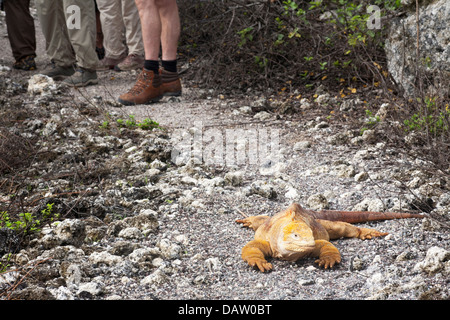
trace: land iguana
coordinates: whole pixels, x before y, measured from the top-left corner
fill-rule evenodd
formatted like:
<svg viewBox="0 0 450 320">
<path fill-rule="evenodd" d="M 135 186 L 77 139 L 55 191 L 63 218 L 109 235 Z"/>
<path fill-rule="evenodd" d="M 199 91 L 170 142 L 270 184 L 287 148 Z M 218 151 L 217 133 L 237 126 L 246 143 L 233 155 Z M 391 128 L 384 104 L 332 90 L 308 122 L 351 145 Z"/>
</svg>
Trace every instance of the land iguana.
<svg viewBox="0 0 450 320">
<path fill-rule="evenodd" d="M 343 237 L 365 239 L 383 236 L 389 234 L 372 229 L 357 227 L 349 223 L 354 223 L 381 220 L 407 218 L 423 218 L 424 216 L 419 214 L 387 212 L 335 211 L 331 210 L 315 211 L 303 209 L 298 203 L 293 203 L 286 210 L 282 211 L 271 217 L 266 215 L 251 216 L 235 221 L 255 231 L 255 237 L 242 248 L 241 258 L 253 267 L 257 267 L 262 272 L 272 270 L 272 264 L 266 261 L 267 256 L 289 261 L 296 261 L 301 258 L 310 256 L 319 258 L 315 261 L 320 267 L 331 268 L 337 263 L 341 263 L 341 256 L 338 250 L 329 240 Z"/>
</svg>

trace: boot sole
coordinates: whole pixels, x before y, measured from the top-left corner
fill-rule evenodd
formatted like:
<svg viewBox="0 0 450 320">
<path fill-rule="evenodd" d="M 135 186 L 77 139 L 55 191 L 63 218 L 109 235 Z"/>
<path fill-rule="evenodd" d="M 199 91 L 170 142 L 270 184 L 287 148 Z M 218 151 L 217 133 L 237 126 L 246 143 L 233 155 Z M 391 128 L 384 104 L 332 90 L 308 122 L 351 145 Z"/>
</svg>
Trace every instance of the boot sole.
<svg viewBox="0 0 450 320">
<path fill-rule="evenodd" d="M 89 85 L 93 85 L 98 84 L 98 79 L 90 79 L 92 80 L 87 80 L 87 81 L 82 83 L 76 84 L 68 82 L 65 82 L 63 83 L 71 87 L 85 87 Z"/>
</svg>

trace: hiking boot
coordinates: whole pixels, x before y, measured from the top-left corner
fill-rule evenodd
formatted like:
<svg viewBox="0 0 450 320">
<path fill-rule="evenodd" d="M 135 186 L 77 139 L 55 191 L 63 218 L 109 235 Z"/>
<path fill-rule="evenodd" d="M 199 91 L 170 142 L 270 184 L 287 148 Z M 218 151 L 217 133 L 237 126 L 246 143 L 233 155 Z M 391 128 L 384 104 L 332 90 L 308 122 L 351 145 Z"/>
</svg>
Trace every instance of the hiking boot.
<svg viewBox="0 0 450 320">
<path fill-rule="evenodd" d="M 164 96 L 181 96 L 182 92 L 182 88 L 181 83 L 179 76 L 177 72 L 170 72 L 163 69 L 160 69 L 160 73 L 162 82 L 161 89 L 161 94 Z"/>
<path fill-rule="evenodd" d="M 110 70 L 114 69 L 115 66 L 120 63 L 126 58 L 125 55 L 123 55 L 116 59 L 108 57 L 103 58 L 105 59 L 100 60 L 96 68 L 97 71 L 103 71 Z"/>
<path fill-rule="evenodd" d="M 36 70 L 36 64 L 34 59 L 35 57 L 35 55 L 29 55 L 31 56 L 27 56 L 17 61 L 13 64 L 13 68 L 27 71 Z"/>
<path fill-rule="evenodd" d="M 90 70 L 82 68 L 80 68 L 76 70 L 76 71 L 73 75 L 65 79 L 62 83 L 63 84 L 73 87 L 84 87 L 93 84 L 97 84 L 98 82 L 97 74 L 95 70 Z"/>
<path fill-rule="evenodd" d="M 152 71 L 147 70 L 143 68 L 142 72 L 140 73 L 136 82 L 134 86 L 126 93 L 120 96 L 118 100 L 121 104 L 126 105 L 147 104 L 159 101 L 162 96 L 160 91 L 161 87 L 161 76 L 158 74 L 156 74 Z"/>
<path fill-rule="evenodd" d="M 62 80 L 69 76 L 72 76 L 75 72 L 75 68 L 72 66 L 65 67 L 57 66 L 53 65 L 53 67 L 42 72 L 40 73 L 47 76 L 57 81 Z"/>
<path fill-rule="evenodd" d="M 127 71 L 144 68 L 143 67 L 144 63 L 144 57 L 134 54 L 130 54 L 121 62 L 113 68 L 117 71 Z"/>
</svg>

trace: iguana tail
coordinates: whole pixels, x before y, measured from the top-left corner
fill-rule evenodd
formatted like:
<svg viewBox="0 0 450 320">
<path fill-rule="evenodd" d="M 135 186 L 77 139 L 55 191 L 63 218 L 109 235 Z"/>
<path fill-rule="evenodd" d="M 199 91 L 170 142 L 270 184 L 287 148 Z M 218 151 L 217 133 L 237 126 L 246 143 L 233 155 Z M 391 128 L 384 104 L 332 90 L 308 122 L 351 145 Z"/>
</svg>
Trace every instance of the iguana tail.
<svg viewBox="0 0 450 320">
<path fill-rule="evenodd" d="M 384 220 L 396 219 L 411 218 L 423 218 L 426 216 L 419 214 L 406 213 L 388 212 L 381 212 L 359 211 L 342 211 L 332 210 L 310 211 L 308 210 L 311 215 L 316 219 L 328 220 L 333 221 L 338 221 L 350 223 L 359 223 L 371 221 Z"/>
</svg>

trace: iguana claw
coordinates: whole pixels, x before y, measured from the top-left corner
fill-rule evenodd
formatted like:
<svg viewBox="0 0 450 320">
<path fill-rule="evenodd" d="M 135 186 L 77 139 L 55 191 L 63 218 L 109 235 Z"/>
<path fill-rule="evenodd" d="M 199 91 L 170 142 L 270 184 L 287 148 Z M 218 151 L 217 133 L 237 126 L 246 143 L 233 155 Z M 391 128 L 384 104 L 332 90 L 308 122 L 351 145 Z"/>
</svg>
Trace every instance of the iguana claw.
<svg viewBox="0 0 450 320">
<path fill-rule="evenodd" d="M 315 263 L 317 263 L 320 267 L 324 267 L 325 269 L 332 268 L 336 263 L 340 263 L 341 262 L 341 258 L 339 257 L 340 256 L 336 257 L 330 256 L 332 257 L 323 257 L 316 260 Z"/>
<path fill-rule="evenodd" d="M 272 269 L 272 264 L 267 262 L 266 260 L 262 260 L 258 259 L 259 260 L 254 260 L 248 261 L 248 264 L 253 267 L 257 266 L 256 267 L 262 272 L 269 271 Z"/>
</svg>

